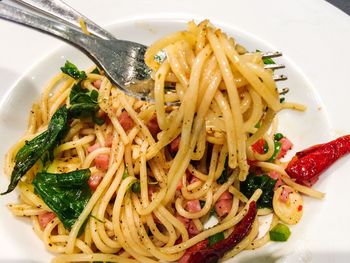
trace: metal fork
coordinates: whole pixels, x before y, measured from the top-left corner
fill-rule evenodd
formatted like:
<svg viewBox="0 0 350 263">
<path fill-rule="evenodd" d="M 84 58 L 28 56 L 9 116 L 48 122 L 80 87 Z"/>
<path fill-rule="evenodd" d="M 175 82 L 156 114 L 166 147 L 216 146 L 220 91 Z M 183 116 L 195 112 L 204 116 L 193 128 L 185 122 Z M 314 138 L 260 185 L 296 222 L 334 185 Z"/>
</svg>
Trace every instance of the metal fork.
<svg viewBox="0 0 350 263">
<path fill-rule="evenodd" d="M 99 67 L 103 70 L 112 83 L 129 95 L 136 97 L 143 100 L 152 100 L 153 82 L 150 76 L 151 71 L 144 62 L 144 55 L 147 47 L 141 44 L 114 38 L 110 33 L 98 26 L 63 2 L 58 0 L 49 1 L 45 0 L 19 0 L 15 1 L 0 1 L 0 18 L 1 18 L 27 26 L 56 37 L 74 46 L 84 53 Z M 88 35 L 83 33 L 80 27 L 77 26 L 79 18 L 82 18 L 93 35 Z"/>
<path fill-rule="evenodd" d="M 129 95 L 145 101 L 153 101 L 153 91 L 154 83 L 150 75 L 151 71 L 144 62 L 144 57 L 147 47 L 141 44 L 129 41 L 116 39 L 113 35 L 84 16 L 62 1 L 58 0 L 16 0 L 4 2 L 0 0 L 0 18 L 21 24 L 51 35 L 65 41 L 77 48 L 88 56 L 97 66 L 101 68 L 112 83 Z M 80 28 L 79 19 L 83 19 L 91 35 L 84 34 Z M 281 56 L 280 52 L 263 53 L 263 58 L 271 58 Z M 265 65 L 265 67 L 273 70 L 285 67 L 279 64 Z M 274 76 L 275 81 L 283 80 L 287 79 L 284 75 Z"/>
</svg>

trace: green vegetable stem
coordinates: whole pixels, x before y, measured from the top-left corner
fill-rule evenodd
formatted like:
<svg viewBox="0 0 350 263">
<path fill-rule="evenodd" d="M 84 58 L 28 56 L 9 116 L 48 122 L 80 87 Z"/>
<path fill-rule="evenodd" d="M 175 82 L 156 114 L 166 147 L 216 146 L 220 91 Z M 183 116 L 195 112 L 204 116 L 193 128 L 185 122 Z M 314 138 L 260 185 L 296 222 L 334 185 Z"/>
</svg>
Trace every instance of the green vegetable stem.
<svg viewBox="0 0 350 263">
<path fill-rule="evenodd" d="M 270 230 L 269 234 L 272 241 L 281 241 L 279 242 L 287 241 L 291 234 L 289 227 L 283 224 L 280 223 L 275 226 L 275 227 Z"/>
</svg>

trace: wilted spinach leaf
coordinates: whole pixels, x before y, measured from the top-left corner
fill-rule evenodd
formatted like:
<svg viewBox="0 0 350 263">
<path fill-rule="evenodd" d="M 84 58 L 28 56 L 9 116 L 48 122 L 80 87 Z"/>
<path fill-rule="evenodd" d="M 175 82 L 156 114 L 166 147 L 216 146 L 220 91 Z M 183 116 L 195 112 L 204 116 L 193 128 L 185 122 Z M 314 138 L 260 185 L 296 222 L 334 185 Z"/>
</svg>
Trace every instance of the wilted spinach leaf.
<svg viewBox="0 0 350 263">
<path fill-rule="evenodd" d="M 75 79 L 79 79 L 81 80 L 86 78 L 87 76 L 85 72 L 86 71 L 80 71 L 77 67 L 77 66 L 67 60 L 64 66 L 60 68 L 62 72 L 70 76 Z"/>
<path fill-rule="evenodd" d="M 272 208 L 272 201 L 274 192 L 274 188 L 277 181 L 265 174 L 261 175 L 256 175 L 252 173 L 250 173 L 247 177 L 245 181 L 240 183 L 240 189 L 243 194 L 249 198 L 250 198 L 257 189 L 261 189 L 262 190 L 262 194 L 258 201 L 257 202 L 258 207 L 261 208 Z"/>
<path fill-rule="evenodd" d="M 52 156 L 52 152 L 53 150 L 64 136 L 66 134 L 68 122 L 68 112 L 67 107 L 63 106 L 58 109 L 52 117 L 48 125 L 48 129 L 31 140 L 26 142 L 26 144 L 20 149 L 16 155 L 15 160 L 15 165 L 11 175 L 11 180 L 9 185 L 7 191 L 1 194 L 6 194 L 14 190 L 22 176 L 41 158 L 46 155 Z"/>
<path fill-rule="evenodd" d="M 61 221 L 65 227 L 65 228 L 70 229 L 78 218 L 88 202 L 92 194 L 88 184 L 88 180 L 91 174 L 89 169 L 82 169 L 84 170 L 79 170 L 68 173 L 59 174 L 49 173 L 38 173 L 33 181 L 35 191 L 42 199 L 53 211 Z"/>
</svg>

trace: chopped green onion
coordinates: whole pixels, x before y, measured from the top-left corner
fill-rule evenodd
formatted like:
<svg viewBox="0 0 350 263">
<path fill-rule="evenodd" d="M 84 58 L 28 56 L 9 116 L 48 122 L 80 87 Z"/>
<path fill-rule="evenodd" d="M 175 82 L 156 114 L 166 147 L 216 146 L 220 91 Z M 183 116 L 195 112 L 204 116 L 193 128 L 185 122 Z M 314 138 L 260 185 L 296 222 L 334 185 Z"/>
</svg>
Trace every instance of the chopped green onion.
<svg viewBox="0 0 350 263">
<path fill-rule="evenodd" d="M 123 179 L 127 178 L 129 175 L 127 170 L 125 168 L 124 174 L 123 172 L 122 179 Z"/>
<path fill-rule="evenodd" d="M 222 232 L 218 232 L 220 233 L 217 233 L 213 235 L 208 237 L 208 245 L 209 247 L 212 246 L 218 242 L 224 239 L 225 237 L 224 238 L 224 233 Z"/>
<path fill-rule="evenodd" d="M 281 133 L 276 133 L 274 136 L 274 140 L 279 141 L 285 136 Z"/>
<path fill-rule="evenodd" d="M 133 186 L 131 187 L 133 192 L 136 193 L 140 193 L 141 191 L 141 186 L 139 181 L 137 181 L 131 185 Z"/>
<path fill-rule="evenodd" d="M 262 58 L 263 62 L 265 65 L 270 64 L 276 64 L 273 59 L 269 58 Z M 262 51 L 257 49 L 256 52 L 260 52 Z"/>
<path fill-rule="evenodd" d="M 281 150 L 281 146 L 282 146 L 281 142 L 277 141 L 274 141 L 274 152 L 270 159 L 267 161 L 271 161 L 270 162 L 275 160 L 276 159 L 278 155 Z"/>
<path fill-rule="evenodd" d="M 269 233 L 270 237 L 270 239 L 273 241 L 277 241 L 282 242 L 287 241 L 291 234 L 289 227 L 283 224 L 279 223 L 274 228 L 273 227 Z"/>
<path fill-rule="evenodd" d="M 264 145 L 264 154 L 267 153 L 269 149 L 268 144 L 265 140 Z"/>
<path fill-rule="evenodd" d="M 262 58 L 263 62 L 265 65 L 270 64 L 277 64 L 274 62 L 275 61 L 270 58 Z"/>
<path fill-rule="evenodd" d="M 285 97 L 281 97 L 280 99 L 280 103 L 283 103 L 285 101 Z"/>
<path fill-rule="evenodd" d="M 202 200 L 198 201 L 200 202 L 201 209 L 202 208 L 204 207 L 206 202 Z"/>
</svg>

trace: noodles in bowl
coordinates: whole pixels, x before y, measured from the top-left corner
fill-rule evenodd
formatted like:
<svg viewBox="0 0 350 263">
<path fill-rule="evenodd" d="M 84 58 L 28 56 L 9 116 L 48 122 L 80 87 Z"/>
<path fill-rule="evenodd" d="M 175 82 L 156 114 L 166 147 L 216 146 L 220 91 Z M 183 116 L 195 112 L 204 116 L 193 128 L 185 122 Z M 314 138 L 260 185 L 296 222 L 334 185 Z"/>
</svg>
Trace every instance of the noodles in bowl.
<svg viewBox="0 0 350 263">
<path fill-rule="evenodd" d="M 207 21 L 197 24 L 189 22 L 188 30 L 169 35 L 151 45 L 144 59 L 152 70 L 155 83 L 155 105 L 128 97 L 111 84 L 100 70 L 93 68 L 84 73 L 68 62 L 46 88 L 40 100 L 33 105 L 26 135 L 7 153 L 6 174 L 13 174 L 12 186 L 19 186 L 21 203 L 8 205 L 15 215 L 31 217 L 35 231 L 43 241 L 47 249 L 57 254 L 54 262 L 95 261 L 124 262 L 145 262 L 168 261 L 193 262 L 201 256 L 214 254 L 218 258 L 230 258 L 245 249 L 253 249 L 262 246 L 271 239 L 271 232 L 288 239 L 288 231 L 282 231 L 277 222 L 296 224 L 302 216 L 303 204 L 301 193 L 321 199 L 323 194 L 291 180 L 285 170 L 287 164 L 280 160 L 291 147 L 291 142 L 277 131 L 276 113 L 285 108 L 305 109 L 300 104 L 282 103 L 271 70 L 265 70 L 261 52 L 249 52 Z M 270 231 L 257 240 L 259 225 L 256 215 L 273 214 Z M 216 217 L 218 223 L 210 228 L 205 227 L 210 217 Z M 167 106 L 167 102 L 180 101 L 179 106 Z M 235 245 L 228 239 L 239 234 Z"/>
</svg>

